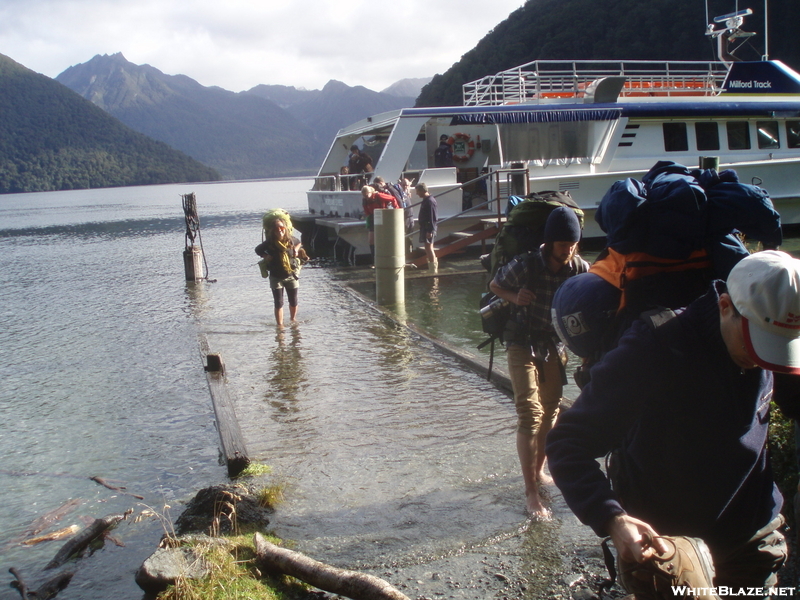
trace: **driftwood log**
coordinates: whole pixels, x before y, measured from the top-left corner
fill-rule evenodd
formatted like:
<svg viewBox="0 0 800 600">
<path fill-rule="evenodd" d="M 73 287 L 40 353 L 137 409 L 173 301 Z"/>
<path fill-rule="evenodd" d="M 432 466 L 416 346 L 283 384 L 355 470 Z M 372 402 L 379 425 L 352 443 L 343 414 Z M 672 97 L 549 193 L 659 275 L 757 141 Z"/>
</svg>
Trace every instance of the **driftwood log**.
<svg viewBox="0 0 800 600">
<path fill-rule="evenodd" d="M 65 528 L 43 535 L 29 538 L 22 541 L 21 545 L 31 546 L 47 541 L 57 540 L 77 533 L 81 528 L 77 525 L 73 524 Z"/>
<path fill-rule="evenodd" d="M 73 555 L 82 551 L 94 540 L 101 536 L 107 531 L 116 525 L 126 517 L 128 513 L 112 515 L 97 519 L 90 525 L 77 534 L 67 542 L 63 546 L 52 560 L 45 566 L 45 570 L 55 568 L 61 566 Z"/>
<path fill-rule="evenodd" d="M 120 492 L 131 496 L 137 499 L 143 500 L 145 497 L 135 494 L 126 491 L 126 487 L 122 486 L 115 486 L 111 484 L 104 479 L 98 476 L 93 476 L 89 478 L 89 479 L 111 490 Z"/>
<path fill-rule="evenodd" d="M 319 562 L 299 553 L 275 545 L 267 541 L 260 533 L 255 533 L 256 563 L 266 572 L 279 572 L 294 577 L 320 589 L 356 600 L 410 600 L 408 597 L 385 581 L 375 576 L 337 568 Z"/>
<path fill-rule="evenodd" d="M 11 587 L 17 589 L 21 596 L 21 600 L 48 600 L 52 598 L 68 586 L 74 574 L 72 571 L 63 571 L 58 573 L 46 581 L 34 590 L 30 590 L 25 582 L 19 573 L 14 567 L 8 570 L 17 579 L 11 582 Z"/>
</svg>

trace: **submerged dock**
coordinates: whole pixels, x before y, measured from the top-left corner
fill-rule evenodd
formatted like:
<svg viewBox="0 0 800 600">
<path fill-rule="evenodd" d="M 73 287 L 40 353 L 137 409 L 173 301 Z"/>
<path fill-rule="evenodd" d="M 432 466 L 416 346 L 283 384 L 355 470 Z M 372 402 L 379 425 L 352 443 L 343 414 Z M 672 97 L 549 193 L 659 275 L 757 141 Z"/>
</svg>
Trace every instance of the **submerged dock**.
<svg viewBox="0 0 800 600">
<path fill-rule="evenodd" d="M 276 535 L 293 542 L 297 550 L 324 563 L 371 573 L 390 582 L 410 597 L 439 596 L 480 600 L 500 594 L 512 597 L 568 597 L 583 588 L 587 594 L 596 580 L 605 576 L 598 541 L 588 529 L 579 525 L 554 488 L 546 490 L 555 516 L 553 522 L 531 523 L 525 516 L 523 486 L 514 446 L 515 414 L 504 378 L 504 350 L 496 349 L 494 381 L 486 381 L 487 354 L 473 349 L 485 336 L 465 331 L 478 325 L 477 299 L 485 285 L 485 275 L 469 260 L 458 269 L 450 262 L 440 265 L 440 274 L 415 273 L 406 278 L 406 302 L 401 310 L 378 306 L 370 296 L 371 269 L 305 268 L 301 274 L 299 324 L 276 328 L 269 288 L 254 274 L 223 278 L 209 288 L 199 324 L 210 354 L 224 355 L 225 384 L 249 459 L 272 467 L 272 475 L 261 476 L 265 485 L 282 485 L 286 499 L 270 520 Z"/>
</svg>

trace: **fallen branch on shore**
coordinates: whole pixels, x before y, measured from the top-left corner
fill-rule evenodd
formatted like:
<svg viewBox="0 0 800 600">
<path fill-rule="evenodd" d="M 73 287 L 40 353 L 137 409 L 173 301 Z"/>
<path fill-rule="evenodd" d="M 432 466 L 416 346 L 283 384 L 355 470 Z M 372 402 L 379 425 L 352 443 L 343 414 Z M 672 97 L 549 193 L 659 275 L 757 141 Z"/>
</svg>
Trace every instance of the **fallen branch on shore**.
<svg viewBox="0 0 800 600">
<path fill-rule="evenodd" d="M 47 541 L 51 541 L 60 539 L 76 533 L 80 530 L 79 526 L 74 524 L 67 527 L 48 534 L 29 538 L 22 541 L 21 545 L 31 546 Z"/>
<path fill-rule="evenodd" d="M 37 476 L 44 477 L 65 477 L 70 478 L 83 479 L 84 476 L 67 473 L 26 472 L 18 471 L 0 470 L 0 474 L 23 477 L 33 477 Z M 144 499 L 143 497 L 126 491 L 126 487 L 122 486 L 118 487 L 110 484 L 103 478 L 96 476 L 91 476 L 89 479 L 111 490 L 121 492 L 132 496 L 138 499 Z"/>
<path fill-rule="evenodd" d="M 44 568 L 45 570 L 55 568 L 61 566 L 73 555 L 82 551 L 93 541 L 127 517 L 130 512 L 130 510 L 123 514 L 111 515 L 101 518 L 95 519 L 93 523 L 84 529 L 67 542 L 63 546 L 56 555 Z"/>
<path fill-rule="evenodd" d="M 18 590 L 21 596 L 22 600 L 48 600 L 52 598 L 68 586 L 74 574 L 72 571 L 63 571 L 58 573 L 46 581 L 34 591 L 29 589 L 27 585 L 19 573 L 15 568 L 10 568 L 9 571 L 16 579 L 11 582 L 10 586 Z"/>
<path fill-rule="evenodd" d="M 380 578 L 370 575 L 333 567 L 312 559 L 302 554 L 275 545 L 267 541 L 260 533 L 255 533 L 254 540 L 256 555 L 256 563 L 267 572 L 279 572 L 294 577 L 320 589 L 356 600 L 410 600 L 407 596 Z"/>
<path fill-rule="evenodd" d="M 93 476 L 89 478 L 89 479 L 111 490 L 120 492 L 131 496 L 137 499 L 143 500 L 145 498 L 143 496 L 137 495 L 126 491 L 126 487 L 122 486 L 119 487 L 112 485 L 102 478 L 97 476 Z"/>
<path fill-rule="evenodd" d="M 0 553 L 10 546 L 20 543 L 24 544 L 28 543 L 27 539 L 37 535 L 80 505 L 82 501 L 79 497 L 68 501 L 59 507 L 48 512 L 34 520 L 22 533 L 14 538 L 2 548 L 0 548 Z"/>
</svg>

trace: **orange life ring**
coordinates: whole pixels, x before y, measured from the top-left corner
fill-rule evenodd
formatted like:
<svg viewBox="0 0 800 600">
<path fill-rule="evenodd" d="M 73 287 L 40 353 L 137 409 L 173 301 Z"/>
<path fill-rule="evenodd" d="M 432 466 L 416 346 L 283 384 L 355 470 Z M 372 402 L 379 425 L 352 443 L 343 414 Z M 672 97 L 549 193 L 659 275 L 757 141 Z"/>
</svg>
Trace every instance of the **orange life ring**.
<svg viewBox="0 0 800 600">
<path fill-rule="evenodd" d="M 471 159 L 475 152 L 475 143 L 468 134 L 458 133 L 453 134 L 453 160 L 457 162 L 466 162 Z"/>
</svg>

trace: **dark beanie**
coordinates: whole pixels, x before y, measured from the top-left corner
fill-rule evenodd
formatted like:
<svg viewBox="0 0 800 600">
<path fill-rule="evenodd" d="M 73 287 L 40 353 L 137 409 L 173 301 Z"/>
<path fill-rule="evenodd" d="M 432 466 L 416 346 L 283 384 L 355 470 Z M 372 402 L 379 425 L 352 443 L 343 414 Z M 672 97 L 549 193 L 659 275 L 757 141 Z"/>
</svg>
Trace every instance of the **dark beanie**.
<svg viewBox="0 0 800 600">
<path fill-rule="evenodd" d="M 544 236 L 544 242 L 578 242 L 581 238 L 581 232 L 580 223 L 577 216 L 573 210 L 565 206 L 561 206 L 554 209 L 549 215 L 545 225 Z"/>
</svg>

